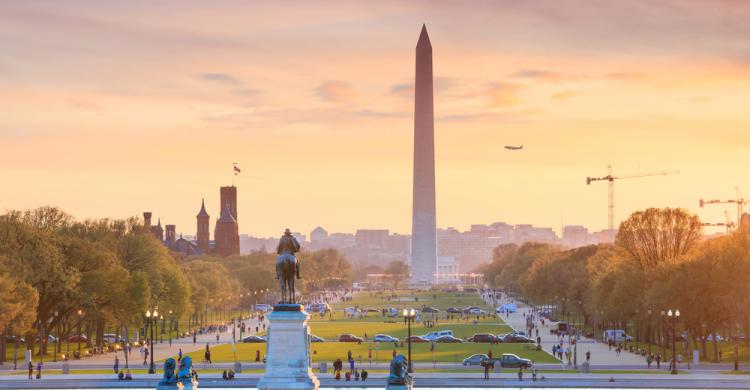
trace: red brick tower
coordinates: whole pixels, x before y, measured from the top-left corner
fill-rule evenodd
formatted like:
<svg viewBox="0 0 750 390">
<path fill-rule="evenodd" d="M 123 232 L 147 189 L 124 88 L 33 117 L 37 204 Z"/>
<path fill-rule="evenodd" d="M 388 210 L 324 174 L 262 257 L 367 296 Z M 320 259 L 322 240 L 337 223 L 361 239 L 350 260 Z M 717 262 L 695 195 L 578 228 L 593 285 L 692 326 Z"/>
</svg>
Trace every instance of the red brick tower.
<svg viewBox="0 0 750 390">
<path fill-rule="evenodd" d="M 196 216 L 197 220 L 197 245 L 199 250 L 203 253 L 209 253 L 209 225 L 210 217 L 205 208 L 204 200 L 202 200 L 201 208 L 199 214 Z"/>
<path fill-rule="evenodd" d="M 223 210 L 228 203 L 230 208 L 231 214 L 235 221 L 238 221 L 237 204 L 237 187 L 233 186 L 226 186 L 220 188 L 220 206 L 219 210 Z"/>
<path fill-rule="evenodd" d="M 239 255 L 239 242 L 238 225 L 231 212 L 231 204 L 228 202 L 222 210 L 220 216 L 217 221 L 214 235 L 215 245 L 215 253 L 222 256 Z"/>
</svg>

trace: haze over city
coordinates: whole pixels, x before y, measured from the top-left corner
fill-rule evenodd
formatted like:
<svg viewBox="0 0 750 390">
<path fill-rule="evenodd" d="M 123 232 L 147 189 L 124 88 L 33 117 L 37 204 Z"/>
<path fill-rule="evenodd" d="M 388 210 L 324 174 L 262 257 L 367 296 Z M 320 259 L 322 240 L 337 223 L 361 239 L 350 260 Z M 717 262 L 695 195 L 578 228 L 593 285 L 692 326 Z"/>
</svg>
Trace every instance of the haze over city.
<svg viewBox="0 0 750 390">
<path fill-rule="evenodd" d="M 238 188 L 241 233 L 275 237 L 286 227 L 307 233 L 319 224 L 330 231 L 352 232 L 359 228 L 382 228 L 409 234 L 411 223 L 414 45 L 421 23 L 427 23 L 433 46 L 435 85 L 435 135 L 437 226 L 467 229 L 470 224 L 500 221 L 558 228 L 563 224 L 582 224 L 596 231 L 607 227 L 607 184 L 585 185 L 586 176 L 605 176 L 610 162 L 617 174 L 677 168 L 680 174 L 617 182 L 617 220 L 646 207 L 686 207 L 708 222 L 724 222 L 724 207 L 698 209 L 699 198 L 734 198 L 736 185 L 750 193 L 750 173 L 741 168 L 750 163 L 746 96 L 750 81 L 750 4 L 741 1 L 585 2 L 482 2 L 397 2 L 320 4 L 315 2 L 254 4 L 231 2 L 188 4 L 177 2 L 108 3 L 80 1 L 59 8 L 48 2 L 27 1 L 3 4 L 0 17 L 0 180 L 4 187 L 0 210 L 56 205 L 79 218 L 138 216 L 145 209 L 192 235 L 202 197 L 213 219 L 219 216 L 217 187 L 234 183 Z M 243 173 L 233 179 L 231 162 L 237 162 Z M 508 151 L 503 146 L 524 144 L 524 150 Z"/>
</svg>

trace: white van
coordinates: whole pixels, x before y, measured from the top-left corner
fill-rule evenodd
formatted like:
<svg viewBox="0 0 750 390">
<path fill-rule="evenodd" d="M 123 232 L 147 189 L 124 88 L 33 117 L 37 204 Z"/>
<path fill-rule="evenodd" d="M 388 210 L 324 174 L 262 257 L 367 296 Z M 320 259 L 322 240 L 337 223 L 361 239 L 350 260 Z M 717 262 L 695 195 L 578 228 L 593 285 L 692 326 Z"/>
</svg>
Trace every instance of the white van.
<svg viewBox="0 0 750 390">
<path fill-rule="evenodd" d="M 441 337 L 446 336 L 453 336 L 453 331 L 451 330 L 439 330 L 441 331 L 437 331 L 431 332 L 423 336 L 422 337 L 428 340 L 433 341 Z"/>
<path fill-rule="evenodd" d="M 632 336 L 626 334 L 624 330 L 618 329 L 608 329 L 603 332 L 603 340 L 606 341 L 612 340 L 616 343 L 623 341 L 632 341 Z"/>
<path fill-rule="evenodd" d="M 268 304 L 256 304 L 255 306 L 255 310 L 261 312 L 266 313 L 264 312 L 272 311 L 272 306 Z"/>
</svg>

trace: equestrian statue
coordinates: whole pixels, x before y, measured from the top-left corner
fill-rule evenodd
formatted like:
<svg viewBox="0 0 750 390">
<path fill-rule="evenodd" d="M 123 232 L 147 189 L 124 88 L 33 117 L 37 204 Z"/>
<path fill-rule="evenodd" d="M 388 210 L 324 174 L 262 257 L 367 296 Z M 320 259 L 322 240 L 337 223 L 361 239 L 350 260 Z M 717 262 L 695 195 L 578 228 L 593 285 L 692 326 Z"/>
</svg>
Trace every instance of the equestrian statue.
<svg viewBox="0 0 750 390">
<path fill-rule="evenodd" d="M 300 275 L 299 271 L 300 265 L 299 259 L 294 255 L 300 251 L 300 244 L 287 228 L 280 239 L 277 247 L 276 270 L 276 277 L 280 282 L 282 294 L 280 304 L 295 304 L 295 277 L 300 280 Z"/>
</svg>

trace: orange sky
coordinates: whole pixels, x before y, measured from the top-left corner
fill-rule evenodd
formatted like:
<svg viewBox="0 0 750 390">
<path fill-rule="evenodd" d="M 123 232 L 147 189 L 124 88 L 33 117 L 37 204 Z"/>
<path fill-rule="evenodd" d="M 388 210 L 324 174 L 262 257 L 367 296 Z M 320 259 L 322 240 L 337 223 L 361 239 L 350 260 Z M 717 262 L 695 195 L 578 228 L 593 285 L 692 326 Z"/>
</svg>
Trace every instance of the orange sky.
<svg viewBox="0 0 750 390">
<path fill-rule="evenodd" d="M 467 229 L 469 224 L 499 221 L 555 227 L 580 223 L 597 230 L 606 227 L 606 183 L 585 184 L 585 176 L 604 175 L 609 162 L 618 173 L 678 168 L 680 175 L 620 181 L 616 185 L 617 218 L 648 206 L 688 207 L 709 222 L 723 221 L 724 206 L 698 209 L 698 198 L 732 198 L 737 185 L 750 196 L 750 114 L 750 3 L 742 1 L 558 1 L 516 2 L 349 2 L 265 2 L 221 1 L 109 2 L 87 1 L 5 3 L 0 14 L 0 210 L 56 205 L 79 217 L 125 217 L 149 210 L 184 234 L 193 234 L 202 196 L 213 219 L 218 215 L 218 186 L 231 183 L 231 162 L 238 161 L 244 172 L 238 177 L 240 233 L 276 236 L 285 226 L 306 233 L 319 224 L 333 232 L 375 227 L 410 233 L 414 48 L 422 22 L 427 23 L 434 50 L 438 225 Z M 525 144 L 521 153 L 503 150 L 505 144 Z"/>
</svg>

